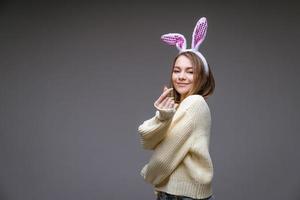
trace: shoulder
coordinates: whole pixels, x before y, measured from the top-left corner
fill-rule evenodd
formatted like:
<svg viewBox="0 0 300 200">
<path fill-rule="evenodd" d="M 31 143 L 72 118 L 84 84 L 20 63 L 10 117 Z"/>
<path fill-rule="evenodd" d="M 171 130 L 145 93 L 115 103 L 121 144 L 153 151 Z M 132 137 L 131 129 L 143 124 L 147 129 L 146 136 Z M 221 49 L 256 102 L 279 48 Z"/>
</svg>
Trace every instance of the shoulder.
<svg viewBox="0 0 300 200">
<path fill-rule="evenodd" d="M 192 95 L 190 95 L 183 100 L 184 101 L 205 101 L 203 96 L 196 94 Z"/>
<path fill-rule="evenodd" d="M 186 109 L 194 108 L 197 107 L 202 106 L 200 107 L 207 106 L 207 104 L 204 98 L 203 97 L 203 96 L 195 94 L 196 95 L 191 95 L 187 97 L 182 101 L 180 105 Z"/>
<path fill-rule="evenodd" d="M 210 110 L 208 105 L 205 100 L 203 96 L 199 95 L 191 95 L 187 97 L 180 103 L 179 108 L 180 112 L 186 112 L 193 117 L 204 117 L 202 116 L 210 117 Z"/>
</svg>

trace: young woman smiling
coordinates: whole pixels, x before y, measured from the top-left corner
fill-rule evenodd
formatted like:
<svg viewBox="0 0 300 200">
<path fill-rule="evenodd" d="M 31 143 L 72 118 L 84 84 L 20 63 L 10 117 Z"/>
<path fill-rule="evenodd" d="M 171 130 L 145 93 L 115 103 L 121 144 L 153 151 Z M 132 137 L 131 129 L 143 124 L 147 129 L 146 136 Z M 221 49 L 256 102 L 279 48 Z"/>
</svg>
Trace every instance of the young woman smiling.
<svg viewBox="0 0 300 200">
<path fill-rule="evenodd" d="M 215 84 L 213 75 L 208 64 L 201 54 L 194 49 L 190 49 L 186 50 L 182 44 L 183 38 L 173 36 L 168 35 L 167 42 L 171 42 L 179 46 L 182 50 L 175 58 L 172 65 L 170 88 L 164 87 L 163 92 L 160 96 L 154 103 L 156 110 L 155 116 L 143 122 L 138 128 L 143 148 L 153 150 L 153 154 L 149 161 L 143 168 L 140 173 L 146 181 L 152 184 L 158 200 L 175 200 L 213 199 L 212 183 L 213 175 L 213 166 L 209 151 L 211 123 L 211 116 L 209 107 L 205 99 L 214 92 Z M 203 23 L 207 21 L 202 18 L 198 22 Z M 197 38 L 197 35 L 193 34 L 193 38 Z M 198 33 L 195 27 L 194 33 Z"/>
</svg>

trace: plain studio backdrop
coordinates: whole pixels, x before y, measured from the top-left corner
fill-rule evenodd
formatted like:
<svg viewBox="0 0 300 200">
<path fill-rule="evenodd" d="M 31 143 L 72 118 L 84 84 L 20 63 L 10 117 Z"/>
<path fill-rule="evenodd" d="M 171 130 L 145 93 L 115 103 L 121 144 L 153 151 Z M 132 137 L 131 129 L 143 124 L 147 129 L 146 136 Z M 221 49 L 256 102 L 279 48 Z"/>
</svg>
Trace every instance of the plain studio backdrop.
<svg viewBox="0 0 300 200">
<path fill-rule="evenodd" d="M 140 171 L 150 158 L 152 152 L 141 149 L 137 127 L 155 114 L 153 104 L 169 81 L 172 60 L 177 53 L 176 49 L 161 42 L 160 37 L 163 33 L 178 32 L 186 36 L 189 46 L 194 25 L 200 17 L 205 16 L 208 20 L 207 36 L 200 49 L 209 62 L 216 81 L 215 93 L 208 100 L 212 116 L 212 123 L 210 151 L 214 166 L 213 190 L 216 200 L 251 199 L 300 200 L 299 101 L 299 40 L 300 8 L 297 3 L 287 2 L 282 3 L 253 1 L 247 3 L 237 2 L 185 1 L 179 2 L 169 1 L 164 3 L 113 2 L 101 3 L 82 2 L 50 3 L 35 2 L 17 3 L 2 2 L 0 10 L 0 187 L 0 200 L 53 200 L 146 199 L 155 199 L 151 185 L 145 182 L 140 175 Z"/>
</svg>

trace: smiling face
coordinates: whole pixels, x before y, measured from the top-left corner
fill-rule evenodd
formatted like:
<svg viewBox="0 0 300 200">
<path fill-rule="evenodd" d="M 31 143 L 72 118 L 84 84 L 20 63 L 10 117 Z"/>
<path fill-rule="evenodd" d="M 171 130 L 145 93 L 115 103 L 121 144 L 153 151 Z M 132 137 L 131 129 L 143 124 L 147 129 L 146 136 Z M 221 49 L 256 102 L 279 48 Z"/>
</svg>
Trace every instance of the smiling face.
<svg viewBox="0 0 300 200">
<path fill-rule="evenodd" d="M 180 94 L 181 100 L 185 98 L 185 97 L 188 93 L 193 87 L 194 81 L 194 71 L 192 63 L 189 58 L 184 55 L 180 55 L 176 60 L 174 66 L 173 65 L 172 79 L 173 85 L 175 90 Z"/>
</svg>

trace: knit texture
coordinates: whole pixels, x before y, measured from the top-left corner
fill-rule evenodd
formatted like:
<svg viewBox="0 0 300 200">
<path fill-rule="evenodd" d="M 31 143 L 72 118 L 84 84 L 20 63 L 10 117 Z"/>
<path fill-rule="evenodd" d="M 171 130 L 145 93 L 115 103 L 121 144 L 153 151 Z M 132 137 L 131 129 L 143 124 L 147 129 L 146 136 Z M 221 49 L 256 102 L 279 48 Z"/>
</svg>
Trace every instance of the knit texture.
<svg viewBox="0 0 300 200">
<path fill-rule="evenodd" d="M 140 135 L 140 142 L 144 149 L 154 150 L 148 163 L 143 168 L 140 173 L 146 181 L 154 186 L 154 191 L 162 191 L 170 194 L 184 196 L 199 199 L 208 197 L 212 195 L 212 189 L 213 167 L 209 152 L 209 147 L 211 123 L 211 116 L 209 108 L 203 97 L 199 95 L 190 95 L 183 100 L 176 109 L 160 109 L 156 107 L 157 110 L 154 117 L 145 121 L 137 128 Z"/>
</svg>

